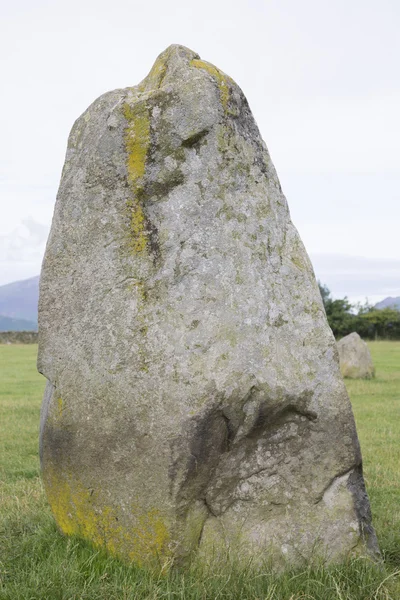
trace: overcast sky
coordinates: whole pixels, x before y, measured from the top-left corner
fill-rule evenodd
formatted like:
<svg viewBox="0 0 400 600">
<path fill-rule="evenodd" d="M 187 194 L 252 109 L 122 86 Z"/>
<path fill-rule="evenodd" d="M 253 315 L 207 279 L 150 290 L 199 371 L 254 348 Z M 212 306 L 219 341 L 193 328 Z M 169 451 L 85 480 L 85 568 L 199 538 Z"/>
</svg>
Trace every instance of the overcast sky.
<svg viewBox="0 0 400 600">
<path fill-rule="evenodd" d="M 278 172 L 294 221 L 313 261 L 316 272 L 338 298 L 347 295 L 353 300 L 375 300 L 400 294 L 400 246 L 399 239 L 400 205 L 400 0 L 203 0 L 195 3 L 184 0 L 155 0 L 146 2 L 131 0 L 1 0 L 0 62 L 2 88 L 0 118 L 0 284 L 38 274 L 51 219 L 71 124 L 96 97 L 111 89 L 135 85 L 146 75 L 158 54 L 173 42 L 186 45 L 233 77 L 244 90 Z"/>
</svg>

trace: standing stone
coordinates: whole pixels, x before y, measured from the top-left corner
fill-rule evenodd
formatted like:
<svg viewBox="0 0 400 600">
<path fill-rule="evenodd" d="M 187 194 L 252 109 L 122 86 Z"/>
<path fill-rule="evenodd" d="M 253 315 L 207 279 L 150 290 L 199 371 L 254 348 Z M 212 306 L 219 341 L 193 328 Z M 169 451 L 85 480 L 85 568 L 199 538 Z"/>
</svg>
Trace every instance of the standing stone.
<svg viewBox="0 0 400 600">
<path fill-rule="evenodd" d="M 185 47 L 173 45 L 160 55 L 147 78 L 137 86 L 110 92 L 97 99 L 77 121 L 72 130 L 41 276 L 39 369 L 48 380 L 43 404 L 41 426 L 41 461 L 46 494 L 60 529 L 67 534 L 77 534 L 139 564 L 185 559 L 199 548 L 202 556 L 225 551 L 262 560 L 297 563 L 319 554 L 330 560 L 377 550 L 362 474 L 360 451 L 350 404 L 340 373 L 335 341 L 328 326 L 310 261 L 294 226 L 274 168 L 243 93 L 232 79 Z"/>
<path fill-rule="evenodd" d="M 342 338 L 337 344 L 339 355 L 341 373 L 343 377 L 356 379 L 358 378 L 369 379 L 375 377 L 375 370 L 369 349 L 366 343 L 361 338 L 358 333 L 354 332 Z"/>
</svg>

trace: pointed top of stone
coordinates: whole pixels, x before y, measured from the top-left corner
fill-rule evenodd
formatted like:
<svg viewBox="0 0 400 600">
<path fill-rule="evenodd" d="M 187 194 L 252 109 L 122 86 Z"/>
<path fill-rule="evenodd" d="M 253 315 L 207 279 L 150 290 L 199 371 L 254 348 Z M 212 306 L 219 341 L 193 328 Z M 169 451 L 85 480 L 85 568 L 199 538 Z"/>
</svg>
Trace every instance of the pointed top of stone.
<svg viewBox="0 0 400 600">
<path fill-rule="evenodd" d="M 202 60 L 197 53 L 182 45 L 172 44 L 158 56 L 149 73 L 139 85 L 132 88 L 135 91 L 151 93 L 161 89 L 169 90 L 187 84 L 196 86 L 196 80 L 203 78 L 213 82 L 218 88 L 220 92 L 220 99 L 225 108 L 227 108 L 229 97 L 229 87 L 233 86 L 237 87 L 233 80 L 219 69 L 209 62 Z"/>
</svg>

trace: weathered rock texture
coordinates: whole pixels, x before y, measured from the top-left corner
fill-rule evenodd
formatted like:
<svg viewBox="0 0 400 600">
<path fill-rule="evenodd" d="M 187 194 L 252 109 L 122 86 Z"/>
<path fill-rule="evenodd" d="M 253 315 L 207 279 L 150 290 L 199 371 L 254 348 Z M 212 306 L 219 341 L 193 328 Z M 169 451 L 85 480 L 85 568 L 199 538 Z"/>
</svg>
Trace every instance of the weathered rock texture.
<svg viewBox="0 0 400 600">
<path fill-rule="evenodd" d="M 358 333 L 353 332 L 340 340 L 337 344 L 339 355 L 341 372 L 343 377 L 352 378 L 360 378 L 369 379 L 375 377 L 375 371 L 370 352 L 366 343 L 361 338 Z"/>
<path fill-rule="evenodd" d="M 148 77 L 136 87 L 113 91 L 98 98 L 77 121 L 72 130 L 41 277 L 39 369 L 48 380 L 42 411 L 41 458 L 46 492 L 59 527 L 66 533 L 81 535 L 139 563 L 185 558 L 194 551 L 225 550 L 281 561 L 299 562 L 316 553 L 335 559 L 376 546 L 361 470 L 361 458 L 352 412 L 340 373 L 335 341 L 328 326 L 310 261 L 296 232 L 274 168 L 243 94 L 233 80 L 183 46 L 171 46 L 158 58 Z"/>
</svg>

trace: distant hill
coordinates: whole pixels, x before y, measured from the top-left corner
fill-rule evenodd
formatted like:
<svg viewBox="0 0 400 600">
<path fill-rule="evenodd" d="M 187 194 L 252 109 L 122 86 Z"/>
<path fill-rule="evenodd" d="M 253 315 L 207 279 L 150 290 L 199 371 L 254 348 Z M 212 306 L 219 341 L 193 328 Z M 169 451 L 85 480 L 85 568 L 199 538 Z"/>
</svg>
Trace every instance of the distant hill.
<svg viewBox="0 0 400 600">
<path fill-rule="evenodd" d="M 0 306 L 1 330 L 27 330 L 37 329 L 38 311 L 39 281 L 39 275 L 32 278 L 0 286 Z M 3 320 L 5 318 L 11 319 L 8 324 L 8 328 L 4 329 Z M 19 324 L 21 320 L 26 323 Z"/>
<path fill-rule="evenodd" d="M 388 297 L 383 300 L 377 303 L 375 306 L 376 309 L 393 308 L 400 310 L 400 297 Z"/>
<path fill-rule="evenodd" d="M 0 315 L 0 332 L 11 331 L 37 331 L 37 322 L 34 322 L 21 319 L 16 319 Z"/>
</svg>

